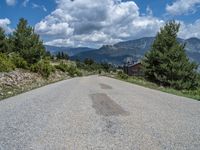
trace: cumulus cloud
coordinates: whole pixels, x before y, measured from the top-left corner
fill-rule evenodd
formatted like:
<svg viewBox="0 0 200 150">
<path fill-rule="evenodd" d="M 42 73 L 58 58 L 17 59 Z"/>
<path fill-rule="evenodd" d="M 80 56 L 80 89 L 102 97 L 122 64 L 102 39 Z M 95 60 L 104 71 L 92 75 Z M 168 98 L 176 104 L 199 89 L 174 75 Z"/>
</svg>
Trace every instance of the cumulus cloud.
<svg viewBox="0 0 200 150">
<path fill-rule="evenodd" d="M 6 0 L 7 5 L 12 6 L 16 4 L 16 0 Z"/>
<path fill-rule="evenodd" d="M 12 31 L 12 30 L 9 26 L 10 22 L 11 23 L 9 19 L 7 18 L 3 19 L 0 19 L 0 27 L 2 27 L 5 31 L 7 33 L 11 33 Z"/>
<path fill-rule="evenodd" d="M 54 39 L 54 40 L 47 42 L 46 42 L 43 44 L 49 45 L 60 46 L 64 46 L 68 45 L 69 46 L 73 46 L 74 45 L 73 41 L 72 41 L 69 39 Z"/>
<path fill-rule="evenodd" d="M 147 10 L 149 14 L 145 16 L 140 14 L 139 9 L 135 2 L 131 1 L 111 0 L 73 0 L 57 0 L 57 8 L 42 20 L 36 24 L 35 29 L 44 39 L 49 39 L 45 44 L 68 46 L 68 44 L 74 44 L 75 46 L 88 45 L 98 46 L 101 44 L 112 44 L 123 40 L 127 40 L 147 36 L 154 36 L 159 29 L 165 22 L 157 18 L 153 17 L 150 8 Z"/>
<path fill-rule="evenodd" d="M 198 8 L 199 8 L 200 4 L 200 0 L 176 0 L 175 2 L 170 5 L 168 5 L 166 6 L 166 10 L 169 14 L 174 15 L 179 15 L 191 13 L 195 13 Z"/>
<path fill-rule="evenodd" d="M 200 31 L 199 33 L 200 29 L 200 19 L 196 20 L 194 23 L 188 24 L 183 23 L 185 22 L 181 22 L 181 26 L 179 34 L 179 37 L 181 37 L 185 39 L 193 37 L 200 38 Z"/>
</svg>

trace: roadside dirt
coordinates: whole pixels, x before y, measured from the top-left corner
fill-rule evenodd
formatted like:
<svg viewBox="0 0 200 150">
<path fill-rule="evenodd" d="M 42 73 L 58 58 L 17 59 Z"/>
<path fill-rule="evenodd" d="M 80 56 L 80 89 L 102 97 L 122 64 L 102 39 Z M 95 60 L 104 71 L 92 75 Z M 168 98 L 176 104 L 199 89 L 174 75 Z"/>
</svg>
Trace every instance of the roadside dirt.
<svg viewBox="0 0 200 150">
<path fill-rule="evenodd" d="M 35 88 L 40 87 L 44 85 L 58 81 L 69 77 L 67 74 L 60 71 L 57 71 L 51 75 L 48 79 L 43 78 L 42 76 L 36 73 L 31 72 L 26 70 L 20 69 L 15 69 L 17 70 L 7 73 L 0 73 L 0 100 L 4 99 L 5 98 L 13 96 L 17 94 L 25 92 Z"/>
</svg>

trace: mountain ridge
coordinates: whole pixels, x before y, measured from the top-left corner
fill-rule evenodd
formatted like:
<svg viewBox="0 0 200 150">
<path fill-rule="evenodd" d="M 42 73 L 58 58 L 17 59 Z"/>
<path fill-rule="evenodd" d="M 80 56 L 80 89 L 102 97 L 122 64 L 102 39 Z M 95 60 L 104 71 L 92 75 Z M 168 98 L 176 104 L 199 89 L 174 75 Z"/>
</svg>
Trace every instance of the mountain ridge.
<svg viewBox="0 0 200 150">
<path fill-rule="evenodd" d="M 77 53 L 77 54 L 71 57 L 74 60 L 78 59 L 79 60 L 84 60 L 85 58 L 89 58 L 93 59 L 98 62 L 107 62 L 113 64 L 121 65 L 128 59 L 137 59 L 137 60 L 142 58 L 149 49 L 150 51 L 151 45 L 152 45 L 155 38 L 156 37 L 144 37 L 139 39 L 126 41 L 120 42 L 113 45 L 104 45 L 100 48 L 95 50 Z M 178 37 L 178 41 L 183 44 L 185 43 L 186 45 L 185 49 L 187 54 L 191 60 L 196 62 L 200 64 L 200 39 L 196 38 L 183 39 L 179 38 Z"/>
<path fill-rule="evenodd" d="M 59 52 L 66 52 L 69 56 L 73 56 L 81 52 L 91 51 L 94 49 L 87 47 L 75 47 L 77 48 L 69 47 L 59 47 L 57 46 L 45 45 L 46 50 L 52 53 L 53 54 L 57 54 Z"/>
</svg>

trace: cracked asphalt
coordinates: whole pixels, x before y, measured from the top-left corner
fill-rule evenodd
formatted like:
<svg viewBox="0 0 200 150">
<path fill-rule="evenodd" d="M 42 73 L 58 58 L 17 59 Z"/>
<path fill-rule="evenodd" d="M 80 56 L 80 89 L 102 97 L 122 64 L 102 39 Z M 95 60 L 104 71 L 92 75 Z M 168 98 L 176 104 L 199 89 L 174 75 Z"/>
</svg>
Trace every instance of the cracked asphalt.
<svg viewBox="0 0 200 150">
<path fill-rule="evenodd" d="M 0 150 L 137 150 L 141 149 L 150 150 L 174 149 L 187 150 L 200 150 L 200 102 L 198 101 L 165 93 L 110 78 L 97 76 L 90 76 L 88 77 L 74 78 L 53 84 L 7 99 L 0 101 Z"/>
</svg>

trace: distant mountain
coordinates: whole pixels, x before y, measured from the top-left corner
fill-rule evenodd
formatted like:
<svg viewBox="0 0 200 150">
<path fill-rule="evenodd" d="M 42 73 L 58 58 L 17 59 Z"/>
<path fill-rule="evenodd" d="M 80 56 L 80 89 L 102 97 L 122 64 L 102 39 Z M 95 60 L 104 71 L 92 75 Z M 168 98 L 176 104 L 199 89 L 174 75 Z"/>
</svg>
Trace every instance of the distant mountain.
<svg viewBox="0 0 200 150">
<path fill-rule="evenodd" d="M 199 53 L 200 53 L 200 39 L 196 38 L 192 38 L 188 39 L 182 42 L 186 42 L 186 51 L 190 52 Z"/>
<path fill-rule="evenodd" d="M 132 60 L 141 59 L 148 50 L 150 49 L 153 42 L 155 38 L 153 37 L 144 37 L 144 38 L 128 41 L 122 42 L 112 45 L 105 45 L 100 48 L 101 49 L 89 51 L 79 53 L 71 57 L 71 58 L 75 60 L 75 59 L 84 60 L 85 58 L 89 58 L 93 59 L 98 62 L 107 62 L 113 64 L 121 65 L 122 64 L 126 61 L 128 60 Z M 191 60 L 195 61 L 200 64 L 200 39 L 195 38 L 191 38 L 186 40 L 182 39 L 177 39 L 182 43 L 186 43 L 186 52 L 190 58 Z"/>
<path fill-rule="evenodd" d="M 94 49 L 86 47 L 80 47 L 76 48 L 68 47 L 59 47 L 53 46 L 45 45 L 46 50 L 49 51 L 53 54 L 55 54 L 62 51 L 67 53 L 69 56 L 73 56 L 79 53 L 84 52 L 90 51 L 94 50 Z"/>
</svg>

